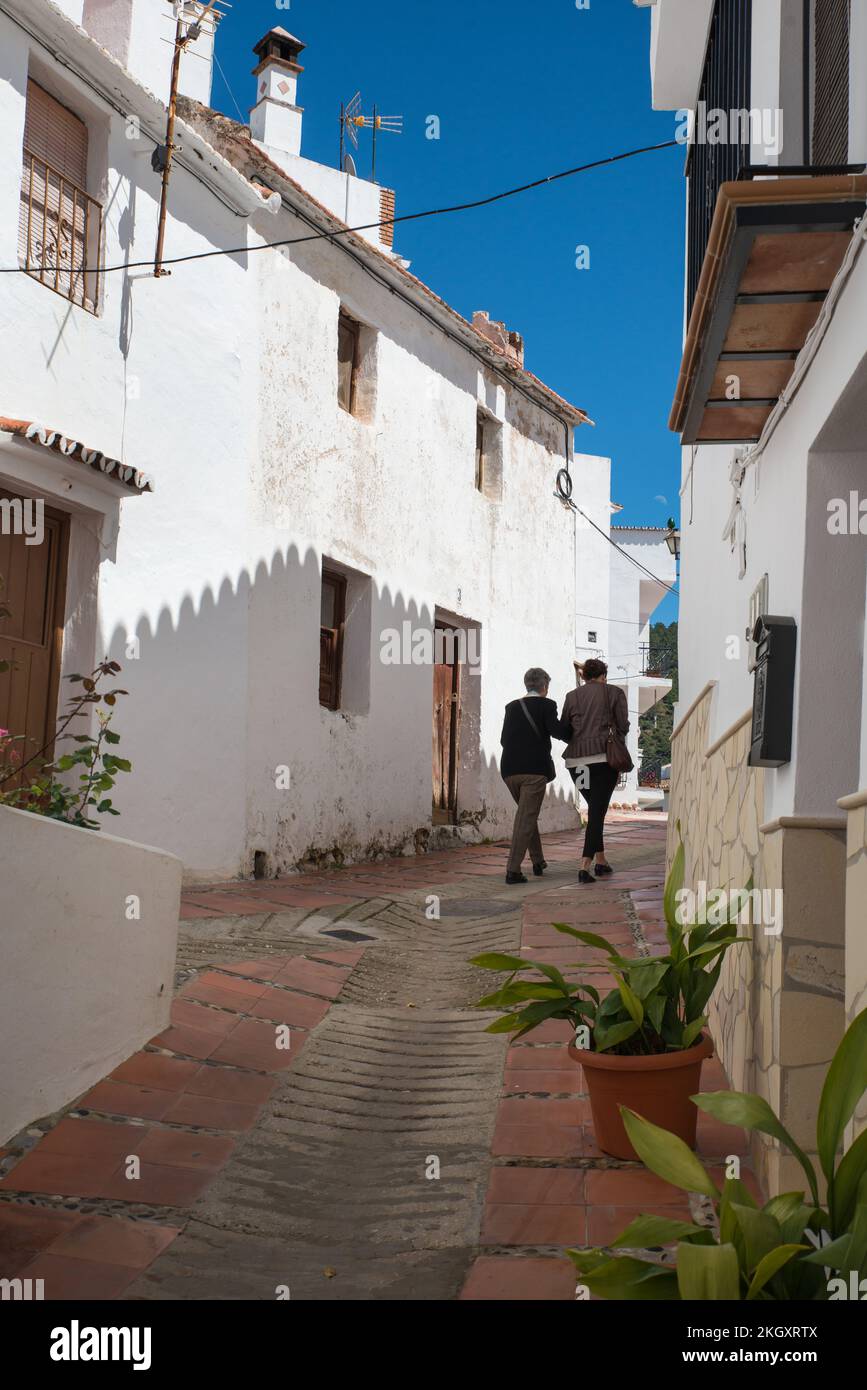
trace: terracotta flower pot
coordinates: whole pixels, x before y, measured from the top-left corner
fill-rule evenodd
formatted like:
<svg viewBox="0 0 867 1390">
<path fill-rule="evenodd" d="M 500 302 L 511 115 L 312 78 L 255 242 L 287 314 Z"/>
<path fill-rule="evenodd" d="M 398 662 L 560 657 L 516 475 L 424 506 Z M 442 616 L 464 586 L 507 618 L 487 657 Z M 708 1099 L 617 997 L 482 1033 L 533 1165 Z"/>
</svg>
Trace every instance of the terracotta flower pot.
<svg viewBox="0 0 867 1390">
<path fill-rule="evenodd" d="M 639 1158 L 625 1131 L 619 1108 L 625 1106 L 649 1121 L 675 1134 L 691 1147 L 695 1147 L 698 1110 L 689 1098 L 699 1091 L 703 1060 L 713 1055 L 713 1043 L 706 1035 L 688 1050 L 652 1056 L 627 1057 L 579 1050 L 570 1044 L 568 1049 L 570 1057 L 584 1068 L 592 1110 L 596 1142 L 603 1151 L 615 1157 L 634 1160 Z"/>
</svg>

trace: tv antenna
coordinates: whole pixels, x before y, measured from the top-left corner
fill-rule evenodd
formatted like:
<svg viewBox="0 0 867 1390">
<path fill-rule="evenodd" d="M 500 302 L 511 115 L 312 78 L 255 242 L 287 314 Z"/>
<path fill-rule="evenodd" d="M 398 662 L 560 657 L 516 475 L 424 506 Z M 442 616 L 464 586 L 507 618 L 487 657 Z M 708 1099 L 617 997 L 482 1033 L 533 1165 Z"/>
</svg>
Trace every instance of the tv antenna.
<svg viewBox="0 0 867 1390">
<path fill-rule="evenodd" d="M 215 38 L 217 27 L 225 12 L 232 7 L 228 0 L 170 0 L 176 24 L 165 144 L 154 149 L 151 162 L 154 171 L 162 174 L 162 184 L 154 274 L 157 278 L 170 273 L 163 268 L 163 259 L 166 227 L 168 194 L 173 155 L 176 148 L 174 138 L 181 57 L 205 32 Z"/>
<path fill-rule="evenodd" d="M 358 150 L 358 132 L 363 129 L 372 129 L 372 158 L 371 181 L 376 182 L 377 139 L 380 132 L 403 134 L 403 116 L 383 116 L 375 104 L 371 116 L 363 115 L 361 94 L 357 91 L 349 102 L 341 105 L 340 120 L 340 167 L 346 171 L 346 135 Z"/>
</svg>

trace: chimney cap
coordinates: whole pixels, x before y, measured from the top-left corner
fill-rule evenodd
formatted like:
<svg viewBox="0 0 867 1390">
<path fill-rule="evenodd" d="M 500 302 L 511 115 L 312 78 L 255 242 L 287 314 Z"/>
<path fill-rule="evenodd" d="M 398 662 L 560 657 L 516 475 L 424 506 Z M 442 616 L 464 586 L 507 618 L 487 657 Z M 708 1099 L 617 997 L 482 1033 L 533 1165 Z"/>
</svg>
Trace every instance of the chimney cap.
<svg viewBox="0 0 867 1390">
<path fill-rule="evenodd" d="M 252 50 L 264 60 L 270 55 L 266 52 L 272 42 L 280 51 L 274 55 L 287 59 L 291 59 L 297 56 L 307 46 L 279 25 L 270 30 Z"/>
</svg>

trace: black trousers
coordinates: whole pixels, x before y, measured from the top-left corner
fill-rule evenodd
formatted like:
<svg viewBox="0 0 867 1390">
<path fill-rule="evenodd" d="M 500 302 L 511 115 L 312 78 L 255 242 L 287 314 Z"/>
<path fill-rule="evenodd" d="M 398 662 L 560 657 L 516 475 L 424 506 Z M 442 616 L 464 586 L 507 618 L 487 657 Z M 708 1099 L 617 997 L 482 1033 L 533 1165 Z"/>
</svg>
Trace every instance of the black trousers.
<svg viewBox="0 0 867 1390">
<path fill-rule="evenodd" d="M 596 854 L 604 852 L 604 841 L 603 836 L 605 819 L 613 793 L 619 779 L 618 772 L 606 762 L 591 764 L 582 769 L 589 780 L 589 786 L 579 788 L 588 806 L 588 819 L 586 828 L 583 857 L 591 860 Z M 573 782 L 577 782 L 578 768 L 569 768 Z"/>
</svg>

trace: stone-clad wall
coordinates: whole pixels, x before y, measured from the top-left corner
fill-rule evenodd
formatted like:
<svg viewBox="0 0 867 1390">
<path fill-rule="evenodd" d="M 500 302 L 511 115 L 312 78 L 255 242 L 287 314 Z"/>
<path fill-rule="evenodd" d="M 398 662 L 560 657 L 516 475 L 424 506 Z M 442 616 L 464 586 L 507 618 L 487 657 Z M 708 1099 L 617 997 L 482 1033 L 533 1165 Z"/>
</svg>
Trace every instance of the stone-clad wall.
<svg viewBox="0 0 867 1390">
<path fill-rule="evenodd" d="M 763 820 L 765 771 L 747 767 L 750 726 L 748 713 L 708 747 L 712 692 L 709 686 L 674 733 L 668 863 L 675 857 L 679 821 L 686 849 L 685 885 L 696 890 L 702 879 L 710 890 L 744 888 L 752 877 L 754 889 L 768 892 L 768 916 L 740 929 L 752 942 L 729 951 L 708 1015 L 711 1032 L 733 1088 L 761 1094 L 805 1151 L 814 1151 L 818 1100 L 828 1065 L 844 1029 L 844 977 L 862 982 L 861 995 L 851 989 L 850 1014 L 863 1004 L 867 941 L 850 905 L 846 962 L 844 967 L 844 871 L 842 824 L 828 818 L 785 817 L 766 825 Z M 802 1180 L 798 1165 L 765 1136 L 754 1136 L 753 1155 L 761 1182 L 769 1193 L 798 1188 Z M 850 819 L 849 903 L 864 902 L 867 891 L 867 853 L 865 849 L 865 810 Z"/>
<path fill-rule="evenodd" d="M 763 773 L 746 767 L 748 725 L 745 721 L 707 757 L 712 689 L 708 689 L 681 725 L 672 745 L 672 787 L 669 817 L 668 862 L 672 861 L 678 845 L 678 821 L 686 850 L 685 886 L 695 889 L 702 880 L 709 890 L 745 888 L 752 876 L 756 887 L 767 886 L 761 858 L 759 827 L 763 819 Z M 755 941 L 754 946 L 737 946 L 728 953 L 717 990 L 709 1008 L 709 1021 L 714 1040 L 733 1089 L 740 1090 L 760 1089 L 771 1100 L 771 1094 L 759 1085 L 758 1072 L 769 1072 L 772 1052 L 766 1030 L 754 1028 L 754 992 L 757 987 L 765 997 L 767 1018 L 772 1018 L 772 981 L 764 978 L 772 964 L 764 959 L 764 942 Z"/>
<path fill-rule="evenodd" d="M 853 797 L 844 799 L 841 806 L 848 811 L 847 834 L 846 941 L 846 1018 L 848 1024 L 867 1007 L 867 789 Z M 864 1098 L 857 1112 L 850 1139 L 867 1128 L 867 1098 Z"/>
</svg>

